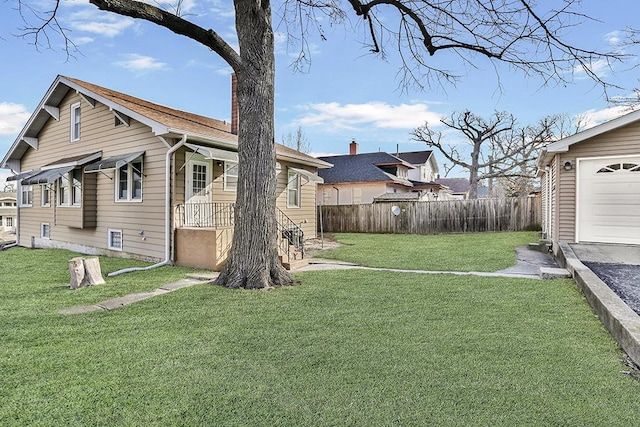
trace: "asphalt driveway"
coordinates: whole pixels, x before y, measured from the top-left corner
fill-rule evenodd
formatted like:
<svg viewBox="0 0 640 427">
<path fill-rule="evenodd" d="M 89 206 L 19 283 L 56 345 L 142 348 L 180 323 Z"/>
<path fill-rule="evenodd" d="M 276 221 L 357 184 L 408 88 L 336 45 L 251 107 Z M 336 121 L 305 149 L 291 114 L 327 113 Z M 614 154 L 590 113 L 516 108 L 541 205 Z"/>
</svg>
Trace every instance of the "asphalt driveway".
<svg viewBox="0 0 640 427">
<path fill-rule="evenodd" d="M 640 246 L 634 245 L 594 244 L 581 244 L 570 244 L 574 252 L 581 262 L 589 268 L 631 308 L 640 315 Z"/>
</svg>

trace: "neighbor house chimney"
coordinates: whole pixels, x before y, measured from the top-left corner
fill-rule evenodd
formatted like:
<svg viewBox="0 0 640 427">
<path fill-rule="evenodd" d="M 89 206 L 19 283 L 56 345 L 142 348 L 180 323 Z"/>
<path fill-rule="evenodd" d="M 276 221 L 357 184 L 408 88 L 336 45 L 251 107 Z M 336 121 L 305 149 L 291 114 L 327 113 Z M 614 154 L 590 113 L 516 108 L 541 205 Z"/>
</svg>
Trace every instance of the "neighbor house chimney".
<svg viewBox="0 0 640 427">
<path fill-rule="evenodd" d="M 349 146 L 350 151 L 350 155 L 357 155 L 358 149 L 358 144 L 353 139 Z"/>
<path fill-rule="evenodd" d="M 234 72 L 231 76 L 231 133 L 237 135 L 238 133 L 239 117 L 238 113 L 237 90 L 237 78 Z"/>
</svg>

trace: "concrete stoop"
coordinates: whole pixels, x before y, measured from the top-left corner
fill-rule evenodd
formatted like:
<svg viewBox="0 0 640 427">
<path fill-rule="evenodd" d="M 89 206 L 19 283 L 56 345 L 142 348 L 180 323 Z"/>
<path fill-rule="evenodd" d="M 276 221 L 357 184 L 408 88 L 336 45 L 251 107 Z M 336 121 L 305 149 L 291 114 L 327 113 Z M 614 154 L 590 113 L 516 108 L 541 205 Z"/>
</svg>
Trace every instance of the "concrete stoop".
<svg viewBox="0 0 640 427">
<path fill-rule="evenodd" d="M 551 279 L 568 278 L 572 278 L 571 273 L 567 269 L 563 268 L 544 267 L 540 267 L 540 279 Z"/>
<path fill-rule="evenodd" d="M 592 271 L 581 262 L 567 243 L 560 243 L 557 258 L 560 264 L 566 267 L 571 273 L 575 281 L 596 314 L 613 337 L 636 365 L 640 365 L 640 316 L 634 311 Z"/>
</svg>

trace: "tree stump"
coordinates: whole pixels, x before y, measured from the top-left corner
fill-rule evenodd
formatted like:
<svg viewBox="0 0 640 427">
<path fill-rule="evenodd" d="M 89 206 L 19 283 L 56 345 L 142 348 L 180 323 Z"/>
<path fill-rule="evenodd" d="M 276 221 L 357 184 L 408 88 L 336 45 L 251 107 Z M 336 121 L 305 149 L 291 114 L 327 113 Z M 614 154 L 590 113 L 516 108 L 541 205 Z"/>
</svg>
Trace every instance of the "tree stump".
<svg viewBox="0 0 640 427">
<path fill-rule="evenodd" d="M 76 289 L 82 287 L 101 284 L 105 283 L 101 273 L 99 258 L 95 257 L 89 258 L 76 257 L 69 261 L 70 283 L 70 289 Z"/>
</svg>

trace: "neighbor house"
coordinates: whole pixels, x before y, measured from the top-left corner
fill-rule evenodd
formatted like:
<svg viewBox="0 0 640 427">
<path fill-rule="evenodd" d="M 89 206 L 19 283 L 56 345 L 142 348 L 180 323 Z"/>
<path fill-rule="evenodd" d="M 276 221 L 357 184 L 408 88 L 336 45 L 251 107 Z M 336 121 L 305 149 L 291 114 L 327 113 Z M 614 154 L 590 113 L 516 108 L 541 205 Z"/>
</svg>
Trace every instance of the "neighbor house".
<svg viewBox="0 0 640 427">
<path fill-rule="evenodd" d="M 543 211 L 543 237 L 552 241 L 555 251 L 558 243 L 594 242 L 632 244 L 640 244 L 640 111 L 636 111 L 591 128 L 553 143 L 544 148 L 538 161 L 538 175 L 541 180 Z"/>
<path fill-rule="evenodd" d="M 83 253 L 131 257 L 155 261 L 220 270 L 226 259 L 232 238 L 238 167 L 237 142 L 237 107 L 232 100 L 232 122 L 228 123 L 156 104 L 76 79 L 58 76 L 53 83 L 2 161 L 0 167 L 13 169 L 18 186 L 17 242 L 19 246 L 64 248 Z M 330 164 L 281 145 L 277 145 L 277 201 L 279 225 L 279 242 L 287 261 L 301 256 L 303 239 L 316 236 L 316 196 L 317 170 Z"/>
<path fill-rule="evenodd" d="M 469 198 L 470 187 L 469 178 L 439 178 L 434 181 L 448 189 L 446 197 L 449 199 L 458 200 L 465 200 Z M 488 188 L 483 186 L 478 186 L 477 193 L 478 198 L 484 198 L 488 197 Z"/>
<path fill-rule="evenodd" d="M 397 156 L 385 152 L 363 153 L 358 153 L 358 144 L 352 140 L 348 155 L 318 157 L 322 161 L 332 164 L 332 168 L 319 170 L 318 174 L 325 181 L 318 185 L 318 204 L 327 205 L 338 205 L 369 204 L 374 202 L 391 201 L 416 201 L 435 200 L 442 187 L 434 182 L 423 182 L 410 179 L 410 173 L 417 167 Z"/>
<path fill-rule="evenodd" d="M 12 239 L 15 232 L 15 228 L 17 213 L 17 194 L 14 192 L 0 192 L 0 241 Z"/>
<path fill-rule="evenodd" d="M 415 168 L 408 171 L 408 178 L 413 181 L 426 182 L 432 182 L 439 178 L 439 170 L 435 154 L 430 150 L 423 150 L 425 151 L 401 152 L 396 154 L 396 156 L 413 166 Z"/>
</svg>

